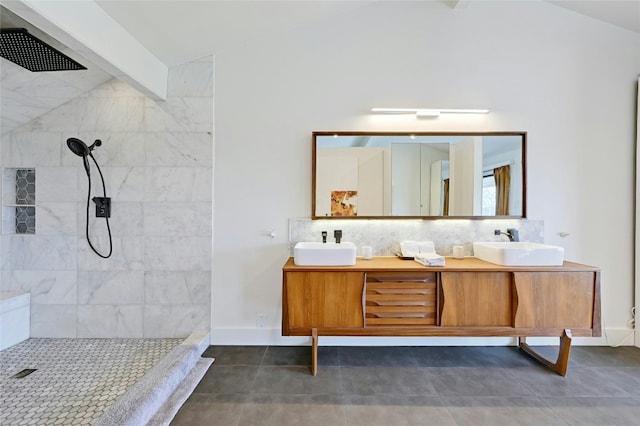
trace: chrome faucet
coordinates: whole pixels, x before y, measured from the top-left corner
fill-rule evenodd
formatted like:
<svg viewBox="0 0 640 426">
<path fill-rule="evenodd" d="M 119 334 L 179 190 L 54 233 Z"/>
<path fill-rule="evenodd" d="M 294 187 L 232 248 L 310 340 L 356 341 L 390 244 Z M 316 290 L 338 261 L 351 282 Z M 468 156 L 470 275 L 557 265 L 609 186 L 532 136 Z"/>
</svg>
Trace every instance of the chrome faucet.
<svg viewBox="0 0 640 426">
<path fill-rule="evenodd" d="M 513 228 L 509 228 L 505 231 L 507 232 L 502 232 L 502 231 L 498 229 L 494 231 L 495 236 L 496 235 L 506 235 L 509 239 L 510 242 L 518 242 L 519 240 L 519 232 L 517 229 Z"/>
</svg>

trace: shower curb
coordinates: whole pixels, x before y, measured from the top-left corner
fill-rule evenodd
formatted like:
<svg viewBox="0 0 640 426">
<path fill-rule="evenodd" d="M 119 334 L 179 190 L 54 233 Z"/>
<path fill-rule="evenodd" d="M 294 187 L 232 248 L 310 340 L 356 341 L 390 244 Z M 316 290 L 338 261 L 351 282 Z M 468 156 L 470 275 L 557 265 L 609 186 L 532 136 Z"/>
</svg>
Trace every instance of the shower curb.
<svg viewBox="0 0 640 426">
<path fill-rule="evenodd" d="M 94 422 L 94 426 L 111 426 L 115 425 L 128 426 L 136 426 L 148 424 L 153 417 L 162 410 L 177 411 L 177 409 L 168 409 L 167 406 L 172 399 L 172 396 L 194 369 L 203 375 L 213 361 L 203 364 L 201 355 L 208 346 L 209 338 L 209 333 L 203 332 L 194 332 L 179 345 L 174 348 L 112 405 L 107 408 L 101 417 Z"/>
</svg>

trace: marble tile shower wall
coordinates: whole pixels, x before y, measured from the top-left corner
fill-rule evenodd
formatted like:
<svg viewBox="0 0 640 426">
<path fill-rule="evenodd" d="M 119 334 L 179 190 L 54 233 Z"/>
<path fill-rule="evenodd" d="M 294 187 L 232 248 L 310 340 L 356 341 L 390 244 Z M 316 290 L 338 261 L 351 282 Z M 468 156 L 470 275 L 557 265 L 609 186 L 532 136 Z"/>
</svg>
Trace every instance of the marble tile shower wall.
<svg viewBox="0 0 640 426">
<path fill-rule="evenodd" d="M 184 337 L 194 330 L 208 330 L 210 326 L 213 133 L 213 58 L 208 57 L 170 69 L 167 101 L 153 101 L 118 80 L 113 80 L 4 135 L 1 142 L 2 167 L 33 167 L 37 174 L 36 235 L 14 235 L 4 227 L 2 238 L 2 291 L 31 291 L 31 337 Z M 95 255 L 85 241 L 85 210 L 87 182 L 81 160 L 67 149 L 65 140 L 73 136 L 90 143 L 99 138 L 104 143 L 93 152 L 105 176 L 107 193 L 112 199 L 113 256 L 105 260 Z M 107 234 L 104 220 L 92 217 L 89 232 L 101 252 L 107 251 Z M 92 162 L 93 197 L 102 190 L 95 167 Z"/>
<path fill-rule="evenodd" d="M 405 240 L 424 241 L 433 241 L 437 252 L 445 256 L 451 256 L 453 245 L 462 245 L 466 256 L 473 256 L 472 241 L 508 241 L 505 236 L 494 236 L 494 229 L 505 230 L 512 227 L 519 230 L 521 241 L 544 242 L 544 221 L 508 219 L 468 220 L 435 220 L 431 221 L 413 220 L 327 220 L 291 219 L 289 223 L 290 227 L 290 252 L 293 256 L 293 246 L 300 241 L 321 241 L 321 231 L 328 231 L 328 241 L 333 241 L 333 230 L 342 229 L 343 240 L 355 243 L 358 247 L 358 255 L 361 255 L 361 246 L 366 245 L 373 247 L 373 256 L 393 256 L 400 251 L 400 242 Z"/>
</svg>

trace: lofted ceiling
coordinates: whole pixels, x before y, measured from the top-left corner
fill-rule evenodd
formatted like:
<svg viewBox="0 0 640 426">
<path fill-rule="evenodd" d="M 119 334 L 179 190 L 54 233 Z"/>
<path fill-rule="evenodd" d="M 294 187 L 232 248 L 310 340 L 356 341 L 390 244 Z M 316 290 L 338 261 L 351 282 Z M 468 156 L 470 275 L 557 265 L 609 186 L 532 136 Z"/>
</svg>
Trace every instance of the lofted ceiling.
<svg viewBox="0 0 640 426">
<path fill-rule="evenodd" d="M 164 63 L 171 66 L 216 52 L 221 52 L 239 44 L 282 32 L 336 15 L 347 13 L 377 0 L 308 1 L 304 0 L 280 1 L 159 1 L 96 0 L 98 4 L 112 17 Z M 549 3 L 640 34 L 640 0 L 545 0 Z M 436 0 L 453 8 L 466 8 L 471 2 L 485 0 Z"/>
<path fill-rule="evenodd" d="M 169 67 L 217 52 L 222 52 L 251 41 L 271 37 L 296 28 L 354 11 L 373 2 L 390 0 L 325 0 L 321 1 L 305 0 L 264 1 L 256 0 L 239 1 L 193 0 L 140 1 L 120 0 L 95 0 L 96 4 L 118 25 L 125 30 L 162 63 Z M 41 31 L 4 8 L 0 10 L 2 27 L 24 27 L 87 67 L 87 71 L 32 73 L 21 68 L 4 59 L 0 60 L 1 78 L 1 128 L 3 133 L 25 123 L 110 79 L 112 75 L 66 48 Z M 544 0 L 551 4 L 640 34 L 640 0 Z M 478 0 L 436 0 L 444 5 L 456 9 L 461 9 Z M 0 0 L 4 4 L 12 0 Z"/>
</svg>

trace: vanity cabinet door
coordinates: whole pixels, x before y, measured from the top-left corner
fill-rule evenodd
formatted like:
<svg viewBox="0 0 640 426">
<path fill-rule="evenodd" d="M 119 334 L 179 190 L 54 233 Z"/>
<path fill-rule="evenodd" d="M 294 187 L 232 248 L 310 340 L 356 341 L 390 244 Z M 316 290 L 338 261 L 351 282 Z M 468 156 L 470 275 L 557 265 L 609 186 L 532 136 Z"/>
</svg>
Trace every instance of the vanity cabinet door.
<svg viewBox="0 0 640 426">
<path fill-rule="evenodd" d="M 478 327 L 499 326 L 512 326 L 513 322 L 512 300 L 513 294 L 512 274 L 508 272 L 441 272 L 441 281 L 442 294 L 441 303 L 441 326 L 474 326 Z"/>
<path fill-rule="evenodd" d="M 366 274 L 365 317 L 365 327 L 414 326 L 435 326 L 437 321 L 437 297 L 436 274 L 432 272 L 406 272 L 388 273 L 375 272 Z"/>
<path fill-rule="evenodd" d="M 591 328 L 594 323 L 594 306 L 596 306 L 596 282 L 597 276 L 595 272 L 515 272 L 514 276 L 516 291 L 516 307 L 515 326 L 526 328 L 568 328 L 572 329 Z"/>
<path fill-rule="evenodd" d="M 283 329 L 294 329 L 364 327 L 363 310 L 363 296 L 364 272 L 327 272 L 286 272 L 284 277 L 285 281 L 285 306 L 283 321 L 288 322 Z"/>
</svg>

